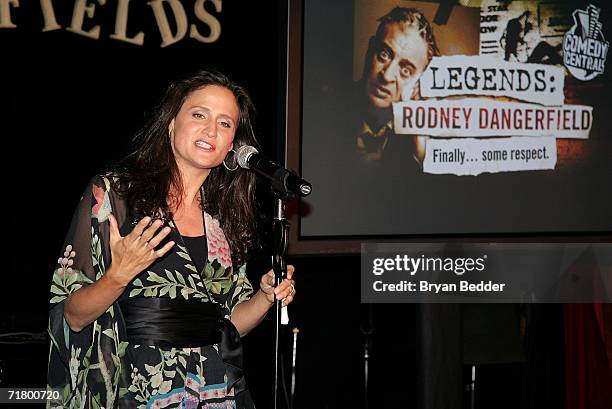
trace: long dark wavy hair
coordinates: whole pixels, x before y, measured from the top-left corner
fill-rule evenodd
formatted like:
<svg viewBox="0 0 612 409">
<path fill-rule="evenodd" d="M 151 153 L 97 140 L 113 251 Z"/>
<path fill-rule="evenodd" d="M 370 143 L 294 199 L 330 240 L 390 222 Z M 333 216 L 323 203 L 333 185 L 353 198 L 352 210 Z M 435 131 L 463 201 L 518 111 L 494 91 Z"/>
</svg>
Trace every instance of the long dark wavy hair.
<svg viewBox="0 0 612 409">
<path fill-rule="evenodd" d="M 179 112 L 184 102 L 191 93 L 206 86 L 215 85 L 224 87 L 231 91 L 235 97 L 239 108 L 239 117 L 233 142 L 234 150 L 244 145 L 250 145 L 259 149 L 253 130 L 251 119 L 254 115 L 254 106 L 246 90 L 221 73 L 202 70 L 170 84 L 162 98 L 145 125 L 135 136 L 132 142 L 132 151 L 113 168 L 114 188 L 125 199 L 134 218 L 138 219 L 144 216 L 159 217 L 160 213 L 166 217 L 171 217 L 168 200 L 178 207 L 182 198 L 184 189 L 168 134 L 169 125 Z M 255 207 L 255 191 L 256 177 L 252 172 L 239 168 L 234 171 L 229 171 L 221 165 L 211 169 L 203 186 L 204 195 L 203 208 L 210 214 L 218 218 L 231 248 L 233 261 L 237 266 L 245 263 L 249 252 L 257 243 L 256 232 L 257 223 Z"/>
</svg>

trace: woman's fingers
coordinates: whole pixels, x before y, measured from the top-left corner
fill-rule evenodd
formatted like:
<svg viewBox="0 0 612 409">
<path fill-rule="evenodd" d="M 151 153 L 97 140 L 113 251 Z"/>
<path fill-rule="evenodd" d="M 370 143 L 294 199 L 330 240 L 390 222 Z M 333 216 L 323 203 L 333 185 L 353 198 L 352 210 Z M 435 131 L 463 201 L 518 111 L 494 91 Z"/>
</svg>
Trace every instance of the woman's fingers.
<svg viewBox="0 0 612 409">
<path fill-rule="evenodd" d="M 168 236 L 171 231 L 170 227 L 167 226 L 160 230 L 158 229 L 163 225 L 163 221 L 157 219 L 149 227 L 145 229 L 139 238 L 138 243 L 141 252 L 144 252 L 145 257 L 151 262 L 165 255 L 174 245 L 174 241 L 166 242 L 161 248 L 156 249 L 164 239 Z"/>
<path fill-rule="evenodd" d="M 290 304 L 293 300 L 295 298 L 291 295 L 288 296 L 282 300 L 282 306 L 286 306 Z"/>
<path fill-rule="evenodd" d="M 169 241 L 161 245 L 163 240 L 168 236 L 171 231 L 170 227 L 160 228 L 164 223 L 160 220 L 156 220 L 151 224 L 151 217 L 145 217 L 138 222 L 130 233 L 124 237 L 121 236 L 116 218 L 109 216 L 111 249 L 113 252 L 113 261 L 119 263 L 119 269 L 121 276 L 129 280 L 151 265 L 156 259 L 164 256 L 175 245 L 175 241 Z"/>
<path fill-rule="evenodd" d="M 295 288 L 295 282 L 292 280 L 287 280 L 291 282 L 288 286 L 287 290 L 282 293 L 279 297 L 282 301 L 282 306 L 286 306 L 292 302 L 295 296 L 296 291 Z"/>
<path fill-rule="evenodd" d="M 295 291 L 295 282 L 292 278 L 296 268 L 292 265 L 287 265 L 287 272 L 286 277 L 280 284 L 276 289 L 275 292 L 277 295 L 277 299 L 282 299 L 290 294 Z"/>
<path fill-rule="evenodd" d="M 121 239 L 121 236 L 119 231 L 118 224 L 115 218 L 112 214 L 109 214 L 108 219 L 109 217 L 110 233 L 110 237 L 111 245 Z"/>
<path fill-rule="evenodd" d="M 260 286 L 266 288 L 264 289 L 269 289 L 275 285 L 275 277 L 274 272 L 271 270 L 263 276 L 261 281 Z"/>
<path fill-rule="evenodd" d="M 159 228 L 163 225 L 163 221 L 159 219 L 157 219 L 147 227 L 145 229 L 142 233 L 141 236 L 141 240 L 148 242 L 155 236 Z"/>
<path fill-rule="evenodd" d="M 174 246 L 175 242 L 173 241 L 167 242 L 164 246 L 159 249 L 154 251 L 154 253 L 157 259 L 158 258 L 163 256 Z"/>
<path fill-rule="evenodd" d="M 296 292 L 295 285 L 295 281 L 292 279 L 295 269 L 293 265 L 288 265 L 286 278 L 282 280 L 278 286 L 274 287 L 275 283 L 275 275 L 273 269 L 261 277 L 260 286 L 263 292 L 267 294 L 271 294 L 270 290 L 273 288 L 273 292 L 275 300 L 283 300 L 283 305 L 287 305 L 293 301 Z"/>
<path fill-rule="evenodd" d="M 148 240 L 148 242 L 151 248 L 155 249 L 161 242 L 164 238 L 166 238 L 171 231 L 170 227 L 166 226 L 158 232 L 158 233 Z M 143 236 L 144 238 L 144 233 Z"/>
<path fill-rule="evenodd" d="M 273 270 L 271 270 L 262 276 L 260 280 L 260 288 L 266 297 L 269 303 L 273 304 L 275 299 L 274 292 L 274 288 L 275 278 Z"/>
<path fill-rule="evenodd" d="M 292 265 L 287 265 L 287 271 L 286 278 L 283 279 L 279 285 L 275 287 L 274 292 L 277 299 L 282 299 L 286 297 L 286 296 L 295 292 L 295 282 L 292 278 L 296 268 Z M 275 275 L 273 270 L 271 270 L 262 277 L 262 284 L 265 282 L 267 286 L 275 286 Z"/>
<path fill-rule="evenodd" d="M 274 292 L 276 295 L 276 299 L 283 299 L 291 295 L 292 297 L 295 293 L 295 280 L 285 279 L 281 282 L 281 284 L 275 288 Z"/>
<path fill-rule="evenodd" d="M 287 278 L 290 279 L 291 279 L 295 270 L 295 267 L 292 265 L 288 265 L 287 268 Z"/>
<path fill-rule="evenodd" d="M 132 231 L 129 235 L 132 239 L 135 239 L 141 236 L 145 230 L 149 225 L 151 221 L 151 219 L 149 216 L 145 216 L 138 222 Z"/>
</svg>

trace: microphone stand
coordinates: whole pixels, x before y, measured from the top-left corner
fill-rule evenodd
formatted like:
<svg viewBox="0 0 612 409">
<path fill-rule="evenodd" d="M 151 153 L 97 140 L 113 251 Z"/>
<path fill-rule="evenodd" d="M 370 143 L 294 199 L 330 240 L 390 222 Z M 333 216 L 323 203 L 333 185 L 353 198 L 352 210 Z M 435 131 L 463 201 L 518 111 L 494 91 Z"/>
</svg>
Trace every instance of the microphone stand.
<svg viewBox="0 0 612 409">
<path fill-rule="evenodd" d="M 287 250 L 289 222 L 284 216 L 284 209 L 285 205 L 284 201 L 292 197 L 292 194 L 286 190 L 282 191 L 274 188 L 272 190 L 275 198 L 273 226 L 272 224 L 273 242 L 272 266 L 275 274 L 275 286 L 279 285 L 287 273 L 287 267 L 285 258 Z M 274 381 L 274 409 L 278 409 L 280 401 L 279 384 L 280 386 L 279 371 L 281 363 L 279 357 L 280 335 L 280 331 L 282 308 L 282 300 L 275 300 L 275 358 Z"/>
<path fill-rule="evenodd" d="M 305 196 L 311 193 L 312 185 L 294 173 L 273 162 L 266 160 L 259 155 L 257 149 L 248 145 L 243 145 L 237 149 L 236 158 L 239 166 L 249 170 L 271 181 L 271 188 L 274 198 L 274 216 L 272 228 L 273 242 L 272 266 L 275 277 L 275 287 L 277 287 L 287 275 L 287 267 L 285 259 L 288 245 L 288 232 L 289 224 L 284 215 L 284 201 L 291 199 L 296 195 Z M 282 306 L 282 300 L 275 300 L 275 356 L 273 409 L 279 409 L 279 397 L 280 355 L 279 350 L 280 340 L 280 325 L 284 323 L 282 318 L 288 319 Z"/>
</svg>

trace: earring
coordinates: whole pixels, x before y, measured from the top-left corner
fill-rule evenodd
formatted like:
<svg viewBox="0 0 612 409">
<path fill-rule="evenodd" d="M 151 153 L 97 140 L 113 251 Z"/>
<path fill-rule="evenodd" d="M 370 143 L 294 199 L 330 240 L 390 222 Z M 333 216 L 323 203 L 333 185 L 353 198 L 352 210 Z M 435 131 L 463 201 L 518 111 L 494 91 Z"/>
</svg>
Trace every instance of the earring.
<svg viewBox="0 0 612 409">
<path fill-rule="evenodd" d="M 222 163 L 227 170 L 231 172 L 237 170 L 239 166 L 237 162 L 236 164 L 237 165 L 233 168 L 228 167 L 226 163 L 227 156 L 227 154 Z M 230 149 L 228 153 L 229 156 L 229 152 L 233 152 L 234 154 L 234 162 L 235 160 L 236 152 L 234 149 Z"/>
</svg>

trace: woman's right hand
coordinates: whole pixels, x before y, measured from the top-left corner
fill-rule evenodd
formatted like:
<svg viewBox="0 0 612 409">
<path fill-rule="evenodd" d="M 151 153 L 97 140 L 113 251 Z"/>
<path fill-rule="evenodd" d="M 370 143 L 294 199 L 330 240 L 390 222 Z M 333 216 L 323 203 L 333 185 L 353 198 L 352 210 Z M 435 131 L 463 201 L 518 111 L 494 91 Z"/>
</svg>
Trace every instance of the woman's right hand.
<svg viewBox="0 0 612 409">
<path fill-rule="evenodd" d="M 167 226 L 159 230 L 163 223 L 162 221 L 158 219 L 151 223 L 151 218 L 147 216 L 140 220 L 129 234 L 124 237 L 121 236 L 117 222 L 113 215 L 109 215 L 110 229 L 110 245 L 112 260 L 112 267 L 107 270 L 114 280 L 122 286 L 127 286 L 129 282 L 141 272 L 149 266 L 158 258 L 163 256 L 176 244 L 172 241 L 167 243 L 160 248 L 156 249 L 164 238 L 170 233 L 171 229 Z"/>
</svg>

